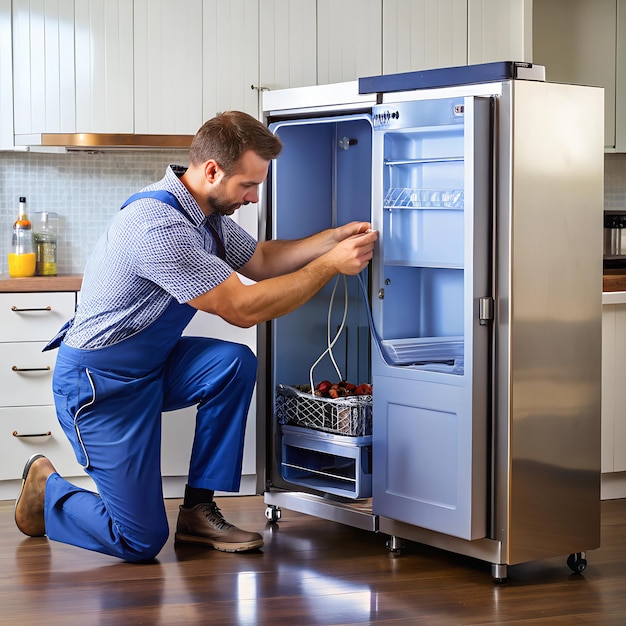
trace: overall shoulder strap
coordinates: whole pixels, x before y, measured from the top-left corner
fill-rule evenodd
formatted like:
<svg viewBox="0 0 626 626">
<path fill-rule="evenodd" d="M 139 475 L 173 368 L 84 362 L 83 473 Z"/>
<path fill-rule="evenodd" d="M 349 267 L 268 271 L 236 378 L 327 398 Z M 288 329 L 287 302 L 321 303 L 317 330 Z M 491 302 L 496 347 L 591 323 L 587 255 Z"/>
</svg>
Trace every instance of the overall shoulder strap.
<svg viewBox="0 0 626 626">
<path fill-rule="evenodd" d="M 148 191 L 138 192 L 129 197 L 120 208 L 121 209 L 125 208 L 126 206 L 135 201 L 144 198 L 153 198 L 171 206 L 187 216 L 187 215 L 175 195 L 166 190 L 154 190 Z"/>
</svg>

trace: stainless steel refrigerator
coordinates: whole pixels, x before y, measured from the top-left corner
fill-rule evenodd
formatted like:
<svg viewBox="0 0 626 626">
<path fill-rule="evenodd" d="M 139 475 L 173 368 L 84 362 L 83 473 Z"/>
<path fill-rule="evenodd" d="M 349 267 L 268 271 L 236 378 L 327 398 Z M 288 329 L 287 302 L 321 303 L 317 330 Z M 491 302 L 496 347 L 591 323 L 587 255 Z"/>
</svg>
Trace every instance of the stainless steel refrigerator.
<svg viewBox="0 0 626 626">
<path fill-rule="evenodd" d="M 388 549 L 398 552 L 407 539 L 491 562 L 493 579 L 506 580 L 508 565 L 562 555 L 575 573 L 586 568 L 586 553 L 600 543 L 600 412 L 603 191 L 603 91 L 598 88 L 545 82 L 542 67 L 507 62 L 368 78 L 349 83 L 265 92 L 264 119 L 283 142 L 283 152 L 272 165 L 262 203 L 261 238 L 296 238 L 353 220 L 370 220 L 380 236 L 370 269 L 359 276 L 331 283 L 302 308 L 259 329 L 258 441 L 259 489 L 264 495 L 268 520 L 278 522 L 282 507 L 388 535 Z M 316 399 L 309 387 L 320 380 L 373 384 L 371 397 Z"/>
</svg>

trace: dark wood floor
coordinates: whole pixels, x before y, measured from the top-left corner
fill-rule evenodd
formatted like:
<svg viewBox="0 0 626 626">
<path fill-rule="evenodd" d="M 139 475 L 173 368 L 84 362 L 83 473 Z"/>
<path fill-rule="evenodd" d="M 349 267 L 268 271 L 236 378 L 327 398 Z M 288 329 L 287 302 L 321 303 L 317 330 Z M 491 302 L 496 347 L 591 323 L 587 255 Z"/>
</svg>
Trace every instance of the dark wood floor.
<svg viewBox="0 0 626 626">
<path fill-rule="evenodd" d="M 557 625 L 585 624 L 603 626 L 626 624 L 626 500 L 603 501 L 602 548 L 587 553 L 589 564 L 583 575 L 573 575 L 562 557 L 509 567 L 508 583 L 493 584 L 488 564 L 413 543 L 399 556 L 391 556 L 385 547 L 386 537 L 285 510 L 278 525 L 266 524 L 262 497 L 235 497 L 219 499 L 226 518 L 244 528 L 264 531 L 266 544 L 262 550 L 251 554 L 225 554 L 213 550 L 176 546 L 171 539 L 153 564 L 135 565 L 40 538 L 26 538 L 14 527 L 12 502 L 0 502 L 0 625 L 57 624 L 61 625 L 176 624 L 260 625 L 357 624 L 421 624 L 436 626 L 492 624 Z M 171 528 L 175 527 L 178 500 L 166 501 Z"/>
</svg>

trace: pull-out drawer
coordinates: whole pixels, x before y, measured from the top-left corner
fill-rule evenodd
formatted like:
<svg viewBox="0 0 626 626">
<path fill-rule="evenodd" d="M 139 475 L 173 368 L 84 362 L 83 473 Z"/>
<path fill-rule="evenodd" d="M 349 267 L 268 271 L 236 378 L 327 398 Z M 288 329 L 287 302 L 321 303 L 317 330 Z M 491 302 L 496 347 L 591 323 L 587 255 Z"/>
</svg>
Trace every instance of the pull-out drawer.
<svg viewBox="0 0 626 626">
<path fill-rule="evenodd" d="M 0 293 L 0 342 L 37 341 L 48 341 L 53 337 L 64 323 L 73 317 L 76 305 L 76 292 L 26 292 L 22 293 Z"/>
<path fill-rule="evenodd" d="M 291 483 L 316 489 L 321 492 L 351 498 L 366 498 L 371 496 L 372 479 L 371 456 L 371 435 L 354 437 L 337 435 L 294 426 L 282 425 L 281 472 L 283 479 Z"/>
<path fill-rule="evenodd" d="M 46 342 L 14 342 L 12 343 L 0 343 L 0 389 L 2 389 L 1 400 L 2 406 L 8 407 L 38 405 L 53 405 L 52 382 L 52 376 L 56 359 L 57 350 L 42 352 Z"/>
<path fill-rule="evenodd" d="M 61 475 L 67 477 L 84 475 L 84 471 L 75 459 L 74 452 L 58 422 L 54 407 L 38 407 L 0 408 L 0 449 L 2 453 L 0 457 L 0 480 L 20 479 L 24 466 L 29 457 L 37 453 L 46 455 Z"/>
</svg>

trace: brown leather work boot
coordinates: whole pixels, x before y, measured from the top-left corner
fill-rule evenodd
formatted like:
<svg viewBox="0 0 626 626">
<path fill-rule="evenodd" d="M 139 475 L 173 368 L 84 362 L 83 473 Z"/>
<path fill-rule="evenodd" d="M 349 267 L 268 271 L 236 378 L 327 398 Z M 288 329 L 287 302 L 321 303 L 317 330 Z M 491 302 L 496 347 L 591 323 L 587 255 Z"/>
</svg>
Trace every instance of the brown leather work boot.
<svg viewBox="0 0 626 626">
<path fill-rule="evenodd" d="M 208 545 L 219 551 L 232 552 L 248 551 L 259 548 L 263 545 L 263 540 L 260 534 L 239 529 L 225 520 L 214 501 L 189 508 L 180 507 L 175 538 L 176 542 Z"/>
<path fill-rule="evenodd" d="M 45 535 L 44 500 L 46 482 L 49 476 L 56 471 L 50 461 L 44 455 L 34 454 L 27 462 L 24 468 L 22 478 L 22 485 L 15 504 L 15 521 L 18 528 L 24 534 L 35 537 Z"/>
</svg>

